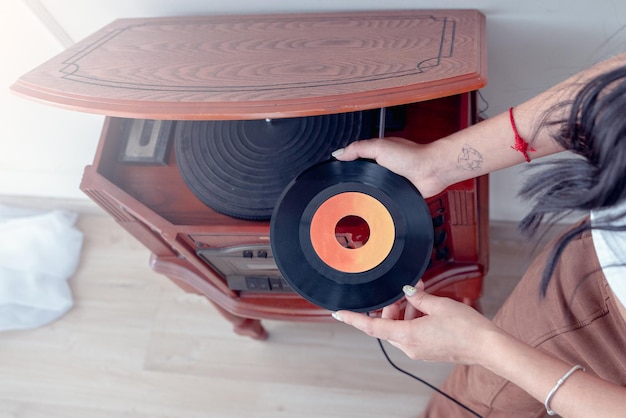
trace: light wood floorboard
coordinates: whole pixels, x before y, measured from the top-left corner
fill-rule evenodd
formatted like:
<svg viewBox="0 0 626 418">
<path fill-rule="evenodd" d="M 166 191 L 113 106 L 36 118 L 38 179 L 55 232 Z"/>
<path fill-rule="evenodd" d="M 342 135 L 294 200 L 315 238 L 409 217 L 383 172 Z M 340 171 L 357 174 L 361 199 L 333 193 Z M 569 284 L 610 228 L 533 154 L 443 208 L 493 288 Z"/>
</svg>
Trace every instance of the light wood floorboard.
<svg viewBox="0 0 626 418">
<path fill-rule="evenodd" d="M 70 281 L 76 306 L 60 320 L 39 329 L 0 333 L 0 418 L 85 418 L 118 417 L 122 418 L 209 417 L 416 417 L 432 393 L 427 387 L 395 371 L 388 365 L 374 340 L 340 323 L 309 324 L 274 321 L 263 321 L 271 337 L 263 342 L 235 335 L 226 321 L 201 297 L 184 293 L 166 278 L 151 271 L 148 265 L 148 251 L 109 218 L 97 212 L 86 211 L 79 219 L 78 226 L 86 235 L 78 271 Z M 509 224 L 492 227 L 491 271 L 486 280 L 482 304 L 485 314 L 492 315 L 518 280 L 527 263 L 531 248 L 515 235 Z M 450 365 L 410 361 L 389 345 L 390 355 L 398 364 L 435 385 L 440 385 L 451 369 Z"/>
</svg>

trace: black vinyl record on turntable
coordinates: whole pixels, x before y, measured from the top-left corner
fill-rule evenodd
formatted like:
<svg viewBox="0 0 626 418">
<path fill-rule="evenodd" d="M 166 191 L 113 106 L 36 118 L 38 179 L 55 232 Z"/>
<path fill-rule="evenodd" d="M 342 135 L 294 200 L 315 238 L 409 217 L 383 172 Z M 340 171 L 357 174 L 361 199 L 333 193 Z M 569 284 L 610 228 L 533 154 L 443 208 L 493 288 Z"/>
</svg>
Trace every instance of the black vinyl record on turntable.
<svg viewBox="0 0 626 418">
<path fill-rule="evenodd" d="M 371 137 L 374 121 L 371 110 L 345 113 L 278 119 L 216 121 L 178 121 L 174 135 L 176 161 L 184 181 L 197 198 L 216 211 L 232 217 L 248 220 L 269 220 L 279 196 L 288 183 L 305 169 L 328 158 L 331 152 L 356 140 Z"/>
</svg>

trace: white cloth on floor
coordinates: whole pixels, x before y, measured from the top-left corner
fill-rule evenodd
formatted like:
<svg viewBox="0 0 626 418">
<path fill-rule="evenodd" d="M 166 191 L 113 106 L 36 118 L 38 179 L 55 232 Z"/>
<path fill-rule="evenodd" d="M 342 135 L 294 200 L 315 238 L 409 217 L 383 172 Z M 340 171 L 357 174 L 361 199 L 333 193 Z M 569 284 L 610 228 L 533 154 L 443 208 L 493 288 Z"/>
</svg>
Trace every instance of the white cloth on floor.
<svg viewBox="0 0 626 418">
<path fill-rule="evenodd" d="M 49 323 L 65 314 L 73 305 L 73 298 L 67 281 L 75 272 L 79 261 L 83 240 L 83 233 L 74 226 L 78 215 L 72 212 L 59 210 L 46 212 L 0 205 L 0 331 L 35 328 Z"/>
</svg>

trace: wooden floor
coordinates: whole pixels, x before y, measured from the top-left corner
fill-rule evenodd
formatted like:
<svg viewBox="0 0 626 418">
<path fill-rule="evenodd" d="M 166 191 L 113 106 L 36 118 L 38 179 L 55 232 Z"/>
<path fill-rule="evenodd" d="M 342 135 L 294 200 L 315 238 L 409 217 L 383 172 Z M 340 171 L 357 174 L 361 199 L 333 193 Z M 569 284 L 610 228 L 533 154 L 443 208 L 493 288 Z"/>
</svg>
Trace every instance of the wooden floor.
<svg viewBox="0 0 626 418">
<path fill-rule="evenodd" d="M 374 340 L 340 323 L 310 324 L 264 321 L 271 336 L 264 343 L 236 335 L 205 299 L 184 293 L 166 279 L 148 269 L 148 251 L 107 217 L 98 213 L 81 214 L 78 226 L 86 234 L 79 270 L 70 281 L 76 305 L 64 318 L 40 329 L 0 333 L 0 417 L 43 418 L 139 417 L 143 418 L 250 417 L 416 417 L 432 393 L 430 389 L 392 369 L 385 360 Z M 509 224 L 492 227 L 491 271 L 486 280 L 482 304 L 485 314 L 492 315 L 515 284 L 528 261 L 531 249 L 513 233 Z M 451 369 L 449 365 L 410 361 L 392 347 L 388 347 L 391 357 L 401 366 L 436 385 L 442 382 Z"/>
</svg>

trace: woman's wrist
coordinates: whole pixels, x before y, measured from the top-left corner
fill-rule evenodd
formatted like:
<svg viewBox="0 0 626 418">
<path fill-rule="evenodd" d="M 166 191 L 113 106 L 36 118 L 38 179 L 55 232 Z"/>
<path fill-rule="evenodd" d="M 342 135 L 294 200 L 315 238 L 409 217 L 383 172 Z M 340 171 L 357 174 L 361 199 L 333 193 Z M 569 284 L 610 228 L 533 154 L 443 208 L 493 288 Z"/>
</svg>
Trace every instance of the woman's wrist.
<svg viewBox="0 0 626 418">
<path fill-rule="evenodd" d="M 428 145 L 427 154 L 423 157 L 438 163 L 429 165 L 431 173 L 427 173 L 428 178 L 433 179 L 433 182 L 437 182 L 436 186 L 442 190 L 462 181 L 476 177 L 485 174 L 484 170 L 484 158 L 481 152 L 468 143 L 463 141 L 466 132 L 460 131 L 450 136 L 442 138 Z"/>
<path fill-rule="evenodd" d="M 467 364 L 482 366 L 496 373 L 499 368 L 499 362 L 501 358 L 500 349 L 502 347 L 508 346 L 508 340 L 514 338 L 510 335 L 494 325 L 489 321 L 490 326 L 480 330 L 475 330 L 474 334 L 477 341 L 472 346 L 473 348 L 468 350 Z"/>
</svg>

